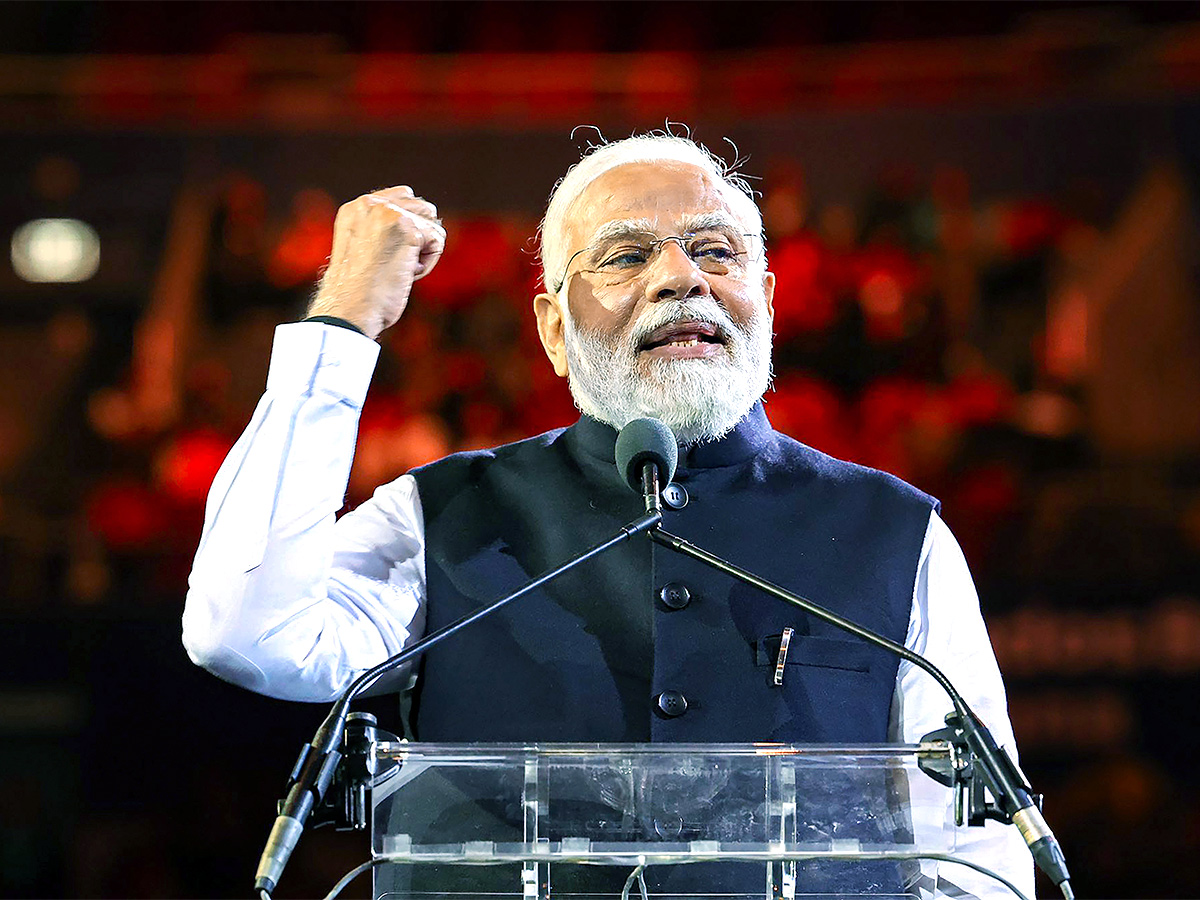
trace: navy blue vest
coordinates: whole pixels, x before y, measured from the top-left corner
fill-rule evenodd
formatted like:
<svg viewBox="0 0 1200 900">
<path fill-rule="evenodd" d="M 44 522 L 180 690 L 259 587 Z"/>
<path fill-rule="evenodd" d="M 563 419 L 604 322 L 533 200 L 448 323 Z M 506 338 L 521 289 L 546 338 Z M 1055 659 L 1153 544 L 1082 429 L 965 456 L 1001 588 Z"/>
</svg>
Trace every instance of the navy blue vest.
<svg viewBox="0 0 1200 900">
<path fill-rule="evenodd" d="M 411 716 L 414 735 L 424 741 L 740 742 L 755 741 L 859 743 L 885 741 L 898 659 L 639 536 L 436 647 L 423 659 Z M 728 437 L 683 452 L 675 480 L 689 495 L 686 507 L 665 511 L 666 529 L 901 643 L 905 640 L 918 561 L 933 499 L 891 476 L 831 458 L 772 430 L 760 405 Z M 615 430 L 585 416 L 573 426 L 492 450 L 457 454 L 414 471 L 425 516 L 428 591 L 427 630 L 439 628 L 609 536 L 641 513 L 642 501 L 622 480 L 614 467 Z M 782 686 L 771 683 L 783 628 L 794 628 Z M 681 692 L 687 712 L 668 718 L 654 700 L 663 691 Z"/>
</svg>

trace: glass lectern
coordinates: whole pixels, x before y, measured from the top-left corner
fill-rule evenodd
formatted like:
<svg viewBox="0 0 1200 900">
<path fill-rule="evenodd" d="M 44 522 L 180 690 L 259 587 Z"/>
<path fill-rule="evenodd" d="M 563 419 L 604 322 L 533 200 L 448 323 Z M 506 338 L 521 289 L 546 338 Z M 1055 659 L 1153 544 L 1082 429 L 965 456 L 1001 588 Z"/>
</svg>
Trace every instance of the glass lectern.
<svg viewBox="0 0 1200 900">
<path fill-rule="evenodd" d="M 629 744 L 455 745 L 383 742 L 374 745 L 373 838 L 375 900 L 484 897 L 543 898 L 654 897 L 795 898 L 916 895 L 911 885 L 954 857 L 956 843 L 955 806 L 959 791 L 945 786 L 958 761 L 949 743 L 874 746 Z"/>
</svg>

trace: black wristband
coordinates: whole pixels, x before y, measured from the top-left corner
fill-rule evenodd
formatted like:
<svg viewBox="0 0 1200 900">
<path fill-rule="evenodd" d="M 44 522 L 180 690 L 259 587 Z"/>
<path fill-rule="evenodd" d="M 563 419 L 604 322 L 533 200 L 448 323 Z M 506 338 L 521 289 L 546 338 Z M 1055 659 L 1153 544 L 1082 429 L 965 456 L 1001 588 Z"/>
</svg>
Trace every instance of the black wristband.
<svg viewBox="0 0 1200 900">
<path fill-rule="evenodd" d="M 365 336 L 365 332 L 356 325 L 349 321 L 338 317 L 321 315 L 307 317 L 301 321 L 308 322 L 313 322 L 341 327 L 354 331 Z"/>
</svg>

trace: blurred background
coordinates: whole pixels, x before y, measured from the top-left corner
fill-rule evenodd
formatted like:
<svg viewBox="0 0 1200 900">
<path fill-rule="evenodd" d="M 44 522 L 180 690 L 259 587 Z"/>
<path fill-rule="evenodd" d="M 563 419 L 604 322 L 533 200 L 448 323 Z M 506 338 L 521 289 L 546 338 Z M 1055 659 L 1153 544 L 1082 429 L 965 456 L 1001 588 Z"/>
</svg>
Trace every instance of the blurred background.
<svg viewBox="0 0 1200 900">
<path fill-rule="evenodd" d="M 549 190 L 589 141 L 652 128 L 686 121 L 697 138 L 757 176 L 777 290 L 777 383 L 766 404 L 775 427 L 826 452 L 891 471 L 939 497 L 972 566 L 1009 693 L 1022 760 L 1065 847 L 1080 897 L 1200 896 L 1200 782 L 1194 762 L 1200 721 L 1200 375 L 1197 206 L 1200 171 L 1200 10 L 1190 3 L 73 3 L 0 4 L 0 185 L 0 872 L 7 897 L 244 897 L 291 763 L 324 714 L 321 707 L 270 701 L 226 685 L 190 665 L 179 643 L 179 618 L 208 484 L 262 391 L 274 324 L 299 317 L 327 255 L 337 205 L 372 188 L 409 182 L 445 215 L 450 246 L 434 275 L 420 283 L 402 325 L 384 335 L 382 361 L 365 408 L 349 503 L 413 466 L 458 449 L 491 445 L 569 423 L 576 413 L 535 339 L 530 300 L 536 289 L 533 235 Z M 280 897 L 319 895 L 368 852 L 364 837 L 309 832 L 282 882 Z"/>
</svg>

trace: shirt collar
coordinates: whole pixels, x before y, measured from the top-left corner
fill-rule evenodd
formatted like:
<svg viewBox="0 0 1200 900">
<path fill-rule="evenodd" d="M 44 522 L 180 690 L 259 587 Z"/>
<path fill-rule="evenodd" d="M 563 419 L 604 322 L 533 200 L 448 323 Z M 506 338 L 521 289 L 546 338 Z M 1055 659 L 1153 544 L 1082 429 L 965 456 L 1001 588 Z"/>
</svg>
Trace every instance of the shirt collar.
<svg viewBox="0 0 1200 900">
<path fill-rule="evenodd" d="M 756 456 L 773 442 L 774 434 L 760 400 L 729 434 L 720 439 L 680 449 L 678 474 L 683 475 L 689 470 L 712 468 L 735 465 Z M 586 454 L 614 464 L 617 432 L 610 426 L 585 415 L 567 431 Z"/>
</svg>

